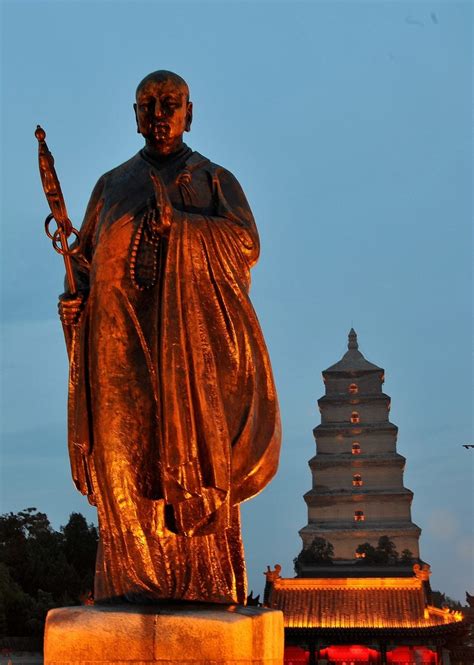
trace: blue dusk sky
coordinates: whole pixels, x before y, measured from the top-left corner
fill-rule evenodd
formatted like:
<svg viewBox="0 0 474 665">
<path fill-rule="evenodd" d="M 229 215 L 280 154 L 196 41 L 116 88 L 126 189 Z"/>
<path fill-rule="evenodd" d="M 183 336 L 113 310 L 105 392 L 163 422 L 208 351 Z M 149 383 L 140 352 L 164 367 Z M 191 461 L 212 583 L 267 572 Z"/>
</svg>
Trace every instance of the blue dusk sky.
<svg viewBox="0 0 474 665">
<path fill-rule="evenodd" d="M 199 2 L 2 1 L 2 360 L 2 448 L 1 513 L 33 506 L 47 513 L 56 529 L 76 510 L 95 521 L 95 512 L 71 485 L 66 446 L 67 360 L 56 310 L 63 277 L 62 261 L 43 234 L 43 222 L 48 210 L 39 180 L 34 130 L 38 122 L 45 127 L 72 220 L 79 225 L 92 188 L 100 175 L 138 152 L 143 142 L 136 132 L 132 109 L 135 86 L 150 70 L 175 70 L 189 82 L 196 115 L 187 143 L 232 171 L 243 186 L 257 220 L 262 244 L 261 260 L 253 272 L 252 299 L 260 319 L 272 359 L 282 409 L 283 445 L 278 476 L 260 496 L 242 507 L 250 590 L 263 591 L 265 565 L 281 563 L 284 576 L 293 576 L 292 560 L 302 547 L 297 531 L 308 522 L 303 494 L 311 488 L 308 460 L 316 453 L 311 429 L 320 422 L 316 401 L 324 392 L 320 372 L 343 356 L 350 327 L 355 326 L 364 356 L 386 369 L 385 391 L 392 397 L 391 421 L 399 426 L 398 451 L 406 457 L 405 485 L 414 491 L 412 518 L 422 529 L 421 556 L 433 566 L 432 586 L 462 601 L 466 589 L 473 593 L 473 451 L 461 446 L 471 442 L 471 183 L 472 179 L 471 92 L 472 2 L 443 2 Z"/>
</svg>

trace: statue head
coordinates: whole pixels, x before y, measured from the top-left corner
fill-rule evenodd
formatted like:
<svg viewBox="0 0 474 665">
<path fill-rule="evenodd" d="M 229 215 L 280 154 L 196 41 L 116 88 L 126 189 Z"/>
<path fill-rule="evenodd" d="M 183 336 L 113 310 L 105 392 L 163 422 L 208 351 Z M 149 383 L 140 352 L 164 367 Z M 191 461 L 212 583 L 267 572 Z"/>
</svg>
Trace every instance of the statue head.
<svg viewBox="0 0 474 665">
<path fill-rule="evenodd" d="M 146 144 L 162 155 L 170 154 L 177 150 L 182 142 L 182 136 L 185 131 L 190 131 L 192 119 L 192 104 L 189 100 L 189 89 L 185 81 L 178 74 L 165 70 L 159 70 L 147 75 L 138 85 L 136 92 L 136 102 L 134 106 L 138 132 L 145 138 Z"/>
</svg>

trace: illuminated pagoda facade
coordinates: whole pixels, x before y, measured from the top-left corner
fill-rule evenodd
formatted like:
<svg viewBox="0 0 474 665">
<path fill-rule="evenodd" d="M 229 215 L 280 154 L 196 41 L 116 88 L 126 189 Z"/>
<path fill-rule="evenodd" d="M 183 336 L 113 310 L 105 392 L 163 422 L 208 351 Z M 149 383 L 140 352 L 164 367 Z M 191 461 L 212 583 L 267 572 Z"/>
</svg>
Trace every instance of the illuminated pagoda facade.
<svg viewBox="0 0 474 665">
<path fill-rule="evenodd" d="M 312 489 L 304 496 L 308 509 L 308 524 L 299 532 L 303 542 L 303 549 L 295 561 L 296 578 L 281 578 L 279 565 L 266 573 L 264 605 L 283 611 L 285 628 L 285 665 L 362 665 L 366 663 L 402 665 L 428 664 L 447 665 L 450 653 L 459 645 L 464 644 L 469 631 L 469 625 L 460 612 L 434 607 L 431 602 L 430 567 L 419 559 L 419 538 L 421 530 L 411 520 L 412 492 L 403 486 L 404 458 L 396 451 L 397 427 L 389 421 L 390 399 L 382 390 L 384 370 L 366 360 L 358 348 L 357 336 L 353 328 L 349 334 L 348 350 L 340 361 L 323 372 L 326 393 L 318 402 L 321 414 L 321 424 L 315 428 L 316 454 L 309 462 L 313 478 Z M 365 552 L 373 558 L 360 556 Z"/>
<path fill-rule="evenodd" d="M 414 561 L 419 558 L 419 537 L 422 530 L 411 521 L 411 505 L 413 493 L 402 485 L 405 460 L 396 450 L 398 427 L 389 421 L 390 397 L 383 392 L 384 370 L 365 359 L 359 350 L 356 332 L 352 328 L 349 334 L 348 349 L 340 361 L 323 371 L 325 395 L 318 400 L 322 423 L 315 428 L 316 454 L 309 462 L 312 474 L 312 488 L 304 497 L 308 507 L 308 523 L 300 532 L 304 550 L 309 550 L 316 537 L 330 542 L 333 548 L 333 560 L 340 575 L 343 565 L 345 574 L 360 574 L 358 567 L 354 568 L 357 558 L 363 556 L 356 551 L 360 544 L 367 543 L 376 547 L 381 536 L 386 536 L 395 544 L 398 554 L 404 552 L 409 575 Z M 315 567 L 302 556 L 298 566 L 298 576 L 327 575 L 330 571 L 320 564 Z M 371 570 L 364 565 L 364 574 L 385 574 L 379 565 L 374 564 Z M 387 570 L 386 574 L 393 574 L 393 570 Z"/>
</svg>

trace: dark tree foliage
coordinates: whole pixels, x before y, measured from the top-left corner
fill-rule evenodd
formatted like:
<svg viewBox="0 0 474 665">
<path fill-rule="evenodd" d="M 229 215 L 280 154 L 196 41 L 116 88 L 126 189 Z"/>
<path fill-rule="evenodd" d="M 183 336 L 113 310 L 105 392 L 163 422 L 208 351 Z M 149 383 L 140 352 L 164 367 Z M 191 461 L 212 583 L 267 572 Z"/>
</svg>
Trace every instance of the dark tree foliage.
<svg viewBox="0 0 474 665">
<path fill-rule="evenodd" d="M 358 561 L 362 565 L 409 565 L 415 562 L 412 552 L 408 549 L 404 549 L 399 557 L 395 544 L 388 536 L 384 535 L 379 538 L 378 543 L 376 547 L 367 542 L 361 544 L 357 547 L 356 552 L 364 556 Z"/>
<path fill-rule="evenodd" d="M 304 547 L 297 557 L 293 561 L 296 574 L 299 575 L 301 570 L 301 564 L 324 565 L 331 565 L 333 562 L 334 548 L 332 544 L 323 538 L 315 537 L 312 542 L 310 547 L 306 549 Z"/>
<path fill-rule="evenodd" d="M 360 559 L 360 562 L 367 565 L 369 564 L 373 564 L 376 562 L 377 556 L 376 548 L 369 543 L 366 542 L 359 545 L 356 550 L 356 554 L 362 555 L 363 558 Z"/>
<path fill-rule="evenodd" d="M 388 565 L 395 565 L 398 561 L 398 555 L 396 547 L 393 541 L 389 537 L 385 535 L 380 537 L 378 543 L 376 550 L 378 556 L 381 562 Z"/>
<path fill-rule="evenodd" d="M 408 549 L 403 549 L 399 559 L 400 564 L 413 564 L 415 561 L 415 559 L 412 552 Z"/>
<path fill-rule="evenodd" d="M 93 589 L 94 573 L 98 539 L 98 535 L 96 527 L 91 524 L 87 524 L 85 517 L 79 513 L 72 513 L 67 525 L 61 528 L 64 541 L 64 551 L 67 561 L 74 569 L 79 577 L 79 584 L 78 595 Z"/>
<path fill-rule="evenodd" d="M 72 513 L 67 525 L 55 532 L 46 515 L 33 508 L 28 508 L 20 512 L 0 515 L 0 634 L 11 636 L 33 636 L 42 634 L 47 611 L 53 607 L 80 604 L 80 597 L 92 590 L 98 536 L 96 527 L 88 525 L 83 515 Z"/>
</svg>

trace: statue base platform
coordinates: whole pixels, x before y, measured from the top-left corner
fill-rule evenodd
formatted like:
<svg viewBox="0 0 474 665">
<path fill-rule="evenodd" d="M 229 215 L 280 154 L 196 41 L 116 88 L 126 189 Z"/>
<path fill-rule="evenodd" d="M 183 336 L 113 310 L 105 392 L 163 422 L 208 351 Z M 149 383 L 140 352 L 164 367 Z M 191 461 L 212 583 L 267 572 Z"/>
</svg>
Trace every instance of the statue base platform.
<svg viewBox="0 0 474 665">
<path fill-rule="evenodd" d="M 139 665 L 154 663 L 171 665 L 283 665 L 284 633 L 282 612 L 264 608 L 174 602 L 147 606 L 129 605 L 101 605 L 59 608 L 49 611 L 46 622 L 44 648 L 44 665 L 90 665 L 94 664 Z"/>
</svg>

